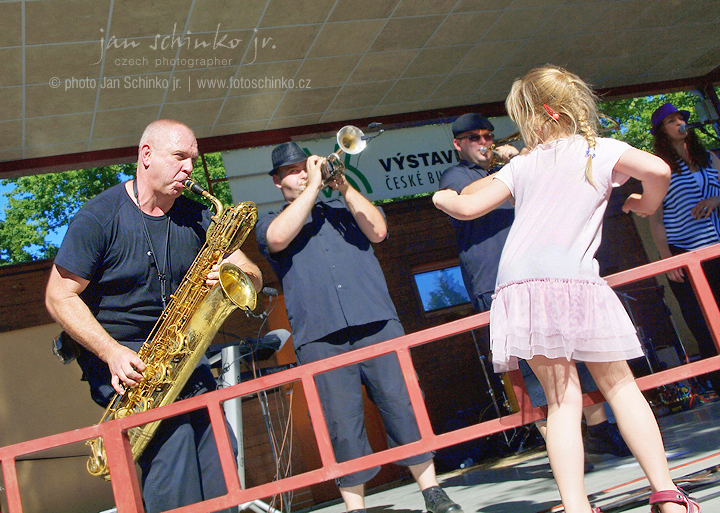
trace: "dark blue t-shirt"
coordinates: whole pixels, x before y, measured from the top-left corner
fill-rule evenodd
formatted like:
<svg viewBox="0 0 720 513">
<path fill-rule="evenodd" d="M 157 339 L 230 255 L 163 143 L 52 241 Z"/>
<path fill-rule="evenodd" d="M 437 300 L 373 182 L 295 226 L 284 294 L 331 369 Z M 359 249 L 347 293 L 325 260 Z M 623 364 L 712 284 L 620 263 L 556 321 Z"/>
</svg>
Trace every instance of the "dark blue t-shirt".
<svg viewBox="0 0 720 513">
<path fill-rule="evenodd" d="M 463 222 L 450 217 L 455 232 L 464 283 L 476 310 L 486 310 L 478 300 L 479 296 L 493 292 L 495 287 L 500 256 L 514 218 L 514 210 L 510 202 L 505 202 L 500 207 L 477 219 Z M 487 170 L 463 160 L 444 171 L 440 179 L 439 188 L 454 190 L 459 193 L 468 185 L 489 175 Z"/>
<path fill-rule="evenodd" d="M 75 216 L 69 226 L 54 263 L 89 282 L 81 297 L 106 331 L 119 342 L 137 352 L 150 333 L 163 309 L 156 263 L 169 274 L 167 298 L 179 285 L 204 243 L 211 213 L 206 207 L 183 196 L 178 198 L 166 216 L 155 217 L 143 214 L 155 253 L 155 259 L 149 254 L 150 246 L 145 235 L 140 211 L 128 195 L 123 183 L 110 188 L 89 201 Z M 82 351 L 78 361 L 91 385 L 95 400 L 98 386 L 111 380 L 107 365 L 89 351 Z M 165 265 L 165 253 L 168 228 L 169 232 L 168 257 Z"/>
<path fill-rule="evenodd" d="M 351 326 L 360 326 L 383 320 L 398 319 L 397 313 L 390 297 L 382 271 L 368 238 L 363 233 L 341 197 L 324 202 L 317 200 L 303 228 L 288 247 L 278 253 L 270 254 L 267 243 L 267 229 L 280 212 L 272 212 L 262 217 L 256 225 L 256 237 L 261 254 L 269 261 L 282 285 L 288 317 L 293 331 L 293 343 L 296 348 Z"/>
</svg>

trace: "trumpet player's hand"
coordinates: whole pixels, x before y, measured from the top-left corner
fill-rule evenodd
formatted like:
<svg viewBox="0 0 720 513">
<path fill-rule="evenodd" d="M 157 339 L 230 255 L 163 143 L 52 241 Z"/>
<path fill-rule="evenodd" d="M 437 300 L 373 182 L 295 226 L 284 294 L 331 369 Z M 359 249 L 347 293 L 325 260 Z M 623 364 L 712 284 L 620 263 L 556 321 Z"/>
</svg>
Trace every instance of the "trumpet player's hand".
<svg viewBox="0 0 720 513">
<path fill-rule="evenodd" d="M 122 394 L 129 388 L 137 386 L 143 377 L 142 373 L 146 368 L 145 363 L 141 360 L 136 352 L 118 343 L 108 356 L 107 361 L 111 375 L 111 384 L 113 388 L 117 393 Z"/>
<path fill-rule="evenodd" d="M 328 185 L 331 189 L 339 191 L 343 196 L 349 185 L 347 182 L 343 173 L 339 173 L 334 180 L 328 183 Z"/>
<path fill-rule="evenodd" d="M 495 151 L 502 160 L 507 161 L 516 156 L 520 153 L 514 146 L 510 145 L 504 145 L 499 147 L 495 148 Z"/>
<path fill-rule="evenodd" d="M 306 164 L 307 180 L 306 190 L 309 189 L 318 193 L 322 188 L 322 173 L 321 168 L 327 159 L 312 154 L 308 159 Z"/>
</svg>

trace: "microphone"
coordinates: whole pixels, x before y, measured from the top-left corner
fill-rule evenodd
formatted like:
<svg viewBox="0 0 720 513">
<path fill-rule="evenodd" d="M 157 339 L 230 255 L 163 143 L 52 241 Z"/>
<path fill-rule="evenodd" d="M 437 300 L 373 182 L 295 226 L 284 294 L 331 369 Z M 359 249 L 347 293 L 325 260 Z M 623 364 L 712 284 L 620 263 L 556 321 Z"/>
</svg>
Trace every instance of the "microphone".
<svg viewBox="0 0 720 513">
<path fill-rule="evenodd" d="M 681 125 L 679 129 L 681 133 L 687 133 L 687 130 L 701 127 L 706 124 L 712 123 L 712 121 L 707 121 L 709 122 L 703 122 L 687 123 L 683 125 Z"/>
<path fill-rule="evenodd" d="M 261 291 L 262 294 L 269 296 L 278 296 L 278 292 L 276 289 L 269 287 L 264 287 Z"/>
</svg>

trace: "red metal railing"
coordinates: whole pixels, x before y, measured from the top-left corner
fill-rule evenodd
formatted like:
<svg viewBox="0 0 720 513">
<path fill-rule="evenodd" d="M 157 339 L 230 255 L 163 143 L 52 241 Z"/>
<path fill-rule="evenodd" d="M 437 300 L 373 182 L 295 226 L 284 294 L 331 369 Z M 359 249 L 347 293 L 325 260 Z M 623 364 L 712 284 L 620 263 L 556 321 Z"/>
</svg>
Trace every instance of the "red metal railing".
<svg viewBox="0 0 720 513">
<path fill-rule="evenodd" d="M 172 510 L 178 513 L 202 513 L 214 511 L 307 486 L 354 472 L 527 424 L 545 417 L 545 408 L 532 408 L 519 371 L 509 373 L 519 407 L 517 413 L 438 435 L 433 432 L 410 354 L 411 348 L 484 326 L 489 323 L 489 313 L 485 312 L 348 353 L 291 369 L 118 420 L 1 448 L 0 455 L 9 513 L 21 513 L 22 509 L 16 465 L 18 458 L 41 451 L 98 437 L 103 437 L 112 478 L 113 492 L 118 513 L 138 513 L 143 511 L 140 489 L 126 432 L 130 428 L 204 407 L 208 410 L 219 452 L 228 491 L 224 496 Z M 314 380 L 316 374 L 392 352 L 397 353 L 421 435 L 421 440 L 342 463 L 335 461 Z M 222 402 L 297 381 L 302 382 L 322 464 L 321 468 L 243 490 L 240 484 L 222 409 Z M 701 265 L 703 261 L 720 256 L 720 244 L 646 265 L 610 276 L 606 281 L 615 287 L 657 275 L 676 268 L 685 267 L 717 346 L 720 339 L 720 313 Z M 665 370 L 636 380 L 639 385 L 644 390 L 720 369 L 720 356 Z M 584 396 L 585 405 L 605 400 L 598 391 Z"/>
</svg>

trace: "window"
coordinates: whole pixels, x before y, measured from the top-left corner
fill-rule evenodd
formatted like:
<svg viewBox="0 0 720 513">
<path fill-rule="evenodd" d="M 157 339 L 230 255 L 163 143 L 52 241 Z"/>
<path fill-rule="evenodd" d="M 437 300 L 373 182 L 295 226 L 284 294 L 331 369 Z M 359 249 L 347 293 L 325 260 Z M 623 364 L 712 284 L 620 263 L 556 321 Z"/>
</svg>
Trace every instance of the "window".
<svg viewBox="0 0 720 513">
<path fill-rule="evenodd" d="M 425 313 L 433 313 L 460 306 L 470 304 L 470 299 L 464 285 L 459 265 L 445 265 L 441 263 L 426 270 L 420 269 L 413 273 L 417 291 Z"/>
</svg>

